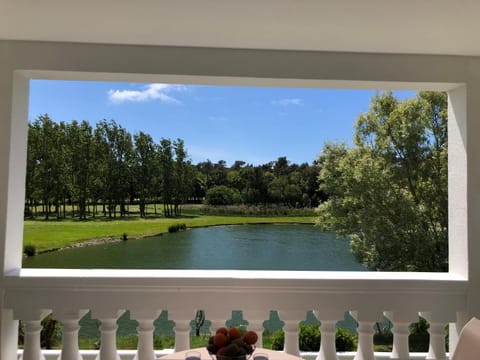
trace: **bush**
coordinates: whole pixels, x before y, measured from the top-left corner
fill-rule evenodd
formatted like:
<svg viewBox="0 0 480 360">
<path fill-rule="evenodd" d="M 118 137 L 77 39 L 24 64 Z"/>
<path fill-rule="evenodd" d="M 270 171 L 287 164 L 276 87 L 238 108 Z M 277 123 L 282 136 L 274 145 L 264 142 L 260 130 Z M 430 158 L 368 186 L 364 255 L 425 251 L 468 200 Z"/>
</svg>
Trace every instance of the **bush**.
<svg viewBox="0 0 480 360">
<path fill-rule="evenodd" d="M 35 256 L 36 254 L 36 246 L 34 245 L 25 245 L 23 250 L 24 254 L 28 257 Z"/>
<path fill-rule="evenodd" d="M 272 346 L 272 350 L 276 350 L 279 351 L 283 350 L 284 346 L 284 331 L 282 330 L 277 330 L 273 335 Z"/>
<path fill-rule="evenodd" d="M 181 230 L 186 230 L 186 224 L 182 223 L 183 224 L 174 224 L 169 226 L 168 228 L 168 232 L 171 233 L 177 232 Z"/>
<path fill-rule="evenodd" d="M 410 327 L 409 344 L 409 350 L 412 352 L 424 352 L 428 351 L 429 345 L 429 334 L 428 332 L 429 326 L 428 322 L 424 319 L 420 317 L 420 321 L 411 325 Z"/>
<path fill-rule="evenodd" d="M 238 190 L 222 185 L 217 185 L 219 186 L 214 186 L 207 191 L 205 200 L 206 204 L 211 205 L 217 206 L 230 205 L 237 204 L 241 202 L 241 196 Z"/>
<path fill-rule="evenodd" d="M 318 324 L 314 325 L 306 325 L 302 322 L 300 325 L 299 344 L 301 351 L 318 351 L 320 347 L 320 340 L 321 336 Z"/>
<path fill-rule="evenodd" d="M 320 347 L 321 335 L 318 325 L 307 325 L 303 324 L 300 324 L 299 344 L 301 351 L 318 351 Z M 354 351 L 356 348 L 356 336 L 345 329 L 337 328 L 336 333 L 336 350 L 341 352 L 348 351 Z M 283 350 L 284 346 L 284 330 L 279 330 L 273 334 L 272 349 L 275 350 Z"/>
<path fill-rule="evenodd" d="M 357 339 L 356 335 L 355 335 L 351 333 L 347 330 L 339 328 L 337 328 L 336 333 L 336 341 L 335 339 L 336 346 L 336 350 L 340 352 L 350 351 L 354 351 L 356 348 Z"/>
</svg>

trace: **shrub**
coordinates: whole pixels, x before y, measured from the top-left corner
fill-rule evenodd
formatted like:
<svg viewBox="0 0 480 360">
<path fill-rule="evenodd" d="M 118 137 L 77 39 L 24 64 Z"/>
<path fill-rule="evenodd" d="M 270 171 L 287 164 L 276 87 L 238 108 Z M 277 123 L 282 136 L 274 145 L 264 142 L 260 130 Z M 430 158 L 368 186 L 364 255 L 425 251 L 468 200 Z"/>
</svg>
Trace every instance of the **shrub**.
<svg viewBox="0 0 480 360">
<path fill-rule="evenodd" d="M 318 351 L 320 347 L 320 340 L 321 336 L 318 324 L 310 325 L 306 325 L 302 322 L 300 325 L 299 344 L 301 351 Z"/>
<path fill-rule="evenodd" d="M 354 351 L 356 348 L 357 338 L 356 336 L 345 329 L 337 328 L 336 333 L 336 338 L 335 342 L 336 346 L 336 350 L 340 352 L 350 351 Z"/>
<path fill-rule="evenodd" d="M 168 228 L 168 232 L 171 233 L 177 232 L 181 230 L 186 230 L 186 224 L 182 223 L 183 224 L 177 224 L 179 223 L 171 225 Z"/>
<path fill-rule="evenodd" d="M 299 344 L 301 351 L 318 351 L 320 347 L 321 335 L 318 325 L 307 325 L 303 324 L 300 324 Z M 356 348 L 356 336 L 345 329 L 337 328 L 335 342 L 337 351 L 354 351 Z M 284 330 L 279 330 L 273 334 L 272 349 L 275 350 L 283 350 L 284 344 Z"/>
<path fill-rule="evenodd" d="M 207 191 L 205 200 L 206 204 L 215 206 L 230 205 L 241 202 L 241 197 L 239 191 L 236 189 L 230 188 L 226 186 L 222 185 L 217 185 L 219 186 L 214 186 Z"/>
<path fill-rule="evenodd" d="M 23 250 L 24 254 L 28 257 L 35 256 L 36 254 L 36 246 L 34 245 L 25 245 Z"/>
<path fill-rule="evenodd" d="M 284 346 L 284 331 L 282 330 L 277 330 L 273 335 L 272 346 L 272 350 L 276 350 L 279 351 L 283 350 Z"/>
<path fill-rule="evenodd" d="M 429 334 L 428 332 L 429 326 L 428 322 L 424 319 L 420 317 L 420 322 L 414 323 L 410 326 L 409 345 L 409 350 L 412 352 L 424 352 L 428 351 L 429 345 Z"/>
</svg>

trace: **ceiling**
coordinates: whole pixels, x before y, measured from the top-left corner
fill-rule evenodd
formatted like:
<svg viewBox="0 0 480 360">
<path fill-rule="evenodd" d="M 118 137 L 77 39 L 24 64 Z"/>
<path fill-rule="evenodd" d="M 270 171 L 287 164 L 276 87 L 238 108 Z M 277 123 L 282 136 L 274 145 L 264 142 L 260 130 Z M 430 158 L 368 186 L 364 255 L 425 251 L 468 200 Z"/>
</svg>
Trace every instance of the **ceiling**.
<svg viewBox="0 0 480 360">
<path fill-rule="evenodd" d="M 127 44 L 190 46 L 238 48 L 311 50 L 389 53 L 472 55 L 480 56 L 480 1 L 476 0 L 136 0 L 46 0 L 0 0 L 0 39 L 60 41 Z"/>
</svg>

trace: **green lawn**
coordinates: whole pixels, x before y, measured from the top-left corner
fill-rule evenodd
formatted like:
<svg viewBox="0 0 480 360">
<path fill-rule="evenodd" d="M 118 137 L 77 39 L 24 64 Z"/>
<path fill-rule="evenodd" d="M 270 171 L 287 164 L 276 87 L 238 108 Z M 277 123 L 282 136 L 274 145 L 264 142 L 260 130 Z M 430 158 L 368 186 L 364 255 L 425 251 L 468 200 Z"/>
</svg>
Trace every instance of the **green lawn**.
<svg viewBox="0 0 480 360">
<path fill-rule="evenodd" d="M 85 221 L 71 220 L 52 221 L 36 220 L 24 220 L 24 245 L 35 245 L 37 252 L 41 252 L 62 247 L 91 239 L 112 237 L 121 238 L 124 233 L 131 239 L 154 235 L 167 232 L 170 225 L 177 223 L 184 223 L 189 227 L 201 227 L 219 225 L 228 225 L 262 223 L 314 223 L 314 216 L 270 216 L 266 217 L 260 216 L 219 216 L 201 215 L 199 216 L 181 218 L 177 219 L 153 218 L 142 219 L 136 216 L 118 220 L 94 219 Z"/>
</svg>

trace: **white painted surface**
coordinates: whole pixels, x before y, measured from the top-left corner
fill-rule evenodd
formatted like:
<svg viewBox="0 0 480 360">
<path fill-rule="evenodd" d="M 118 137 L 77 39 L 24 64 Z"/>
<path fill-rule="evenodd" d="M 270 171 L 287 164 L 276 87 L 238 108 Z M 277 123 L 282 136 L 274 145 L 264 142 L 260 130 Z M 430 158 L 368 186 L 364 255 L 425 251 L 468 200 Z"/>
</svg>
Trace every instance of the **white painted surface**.
<svg viewBox="0 0 480 360">
<path fill-rule="evenodd" d="M 146 47 L 0 41 L 0 150 L 0 257 L 4 271 L 0 279 L 0 287 L 3 291 L 1 322 L 1 360 L 14 359 L 12 330 L 16 323 L 9 315 L 12 308 L 15 319 L 29 319 L 29 315 L 45 310 L 70 313 L 89 309 L 101 319 L 115 319 L 114 314 L 124 310 L 156 312 L 169 309 L 181 326 L 188 319 L 192 319 L 196 309 L 206 309 L 207 319 L 211 310 L 217 323 L 219 314 L 237 310 L 251 310 L 254 322 L 263 320 L 256 315 L 275 309 L 288 320 L 291 335 L 307 310 L 316 310 L 321 320 L 332 320 L 322 309 L 329 309 L 334 315 L 349 310 L 357 312 L 360 322 L 368 322 L 381 317 L 385 311 L 401 315 L 422 312 L 431 313 L 438 330 L 444 323 L 457 321 L 457 312 L 465 318 L 480 312 L 480 263 L 474 258 L 480 251 L 480 223 L 477 218 L 480 211 L 480 163 L 474 158 L 480 151 L 479 133 L 480 58 L 465 57 L 306 52 L 163 47 Z M 451 272 L 447 274 L 318 272 L 198 271 L 153 271 L 69 270 L 60 272 L 53 270 L 20 270 L 22 230 L 22 216 L 26 139 L 26 116 L 29 78 L 97 79 L 153 81 L 182 79 L 197 82 L 236 84 L 241 83 L 295 86 L 302 85 L 365 88 L 418 88 L 450 90 L 454 130 L 450 145 L 454 150 L 455 171 L 449 174 L 449 186 L 456 200 L 449 206 L 455 213 L 450 219 Z M 357 358 L 371 359 L 372 349 L 367 344 Z M 186 347 L 185 332 L 177 334 L 180 348 Z M 108 351 L 108 358 L 115 358 L 113 346 Z M 290 336 L 290 351 L 297 351 Z"/>
<path fill-rule="evenodd" d="M 121 0 L 88 0 L 78 1 L 50 0 L 46 2 L 34 0 L 0 0 L 0 39 L 59 41 L 102 43 L 215 47 L 234 48 L 314 50 L 350 52 L 475 55 L 480 55 L 480 45 L 478 41 L 480 4 L 477 0 L 306 0 L 252 0 L 236 1 L 214 0 L 141 0 L 137 1 Z"/>
</svg>

